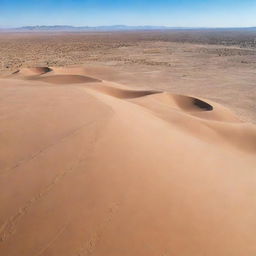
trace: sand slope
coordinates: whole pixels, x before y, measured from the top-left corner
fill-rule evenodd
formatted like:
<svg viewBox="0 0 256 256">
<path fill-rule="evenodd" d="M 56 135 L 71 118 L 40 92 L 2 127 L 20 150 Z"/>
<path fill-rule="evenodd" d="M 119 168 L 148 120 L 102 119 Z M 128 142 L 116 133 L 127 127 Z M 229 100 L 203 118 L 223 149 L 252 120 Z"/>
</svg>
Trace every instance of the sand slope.
<svg viewBox="0 0 256 256">
<path fill-rule="evenodd" d="M 84 68 L 34 68 L 19 71 L 0 80 L 0 130 L 0 255 L 95 255 L 128 256 L 132 255 L 187 256 L 240 256 L 256 254 L 256 129 L 253 125 L 241 122 L 233 113 L 218 104 L 190 96 L 175 95 L 166 92 L 145 90 L 136 91 L 120 85 L 88 76 Z"/>
</svg>

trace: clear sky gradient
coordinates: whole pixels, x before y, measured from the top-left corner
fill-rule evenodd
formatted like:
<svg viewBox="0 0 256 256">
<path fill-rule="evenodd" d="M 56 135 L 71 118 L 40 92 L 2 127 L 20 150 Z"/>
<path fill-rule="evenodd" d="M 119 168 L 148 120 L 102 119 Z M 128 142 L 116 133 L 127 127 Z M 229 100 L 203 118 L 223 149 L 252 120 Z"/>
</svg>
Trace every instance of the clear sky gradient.
<svg viewBox="0 0 256 256">
<path fill-rule="evenodd" d="M 85 26 L 112 25 L 161 25 L 175 27 L 245 27 L 256 26 L 256 0 L 136 0 L 131 1 L 125 0 L 0 0 L 0 27 L 15 27 L 31 25 L 62 25 Z"/>
</svg>

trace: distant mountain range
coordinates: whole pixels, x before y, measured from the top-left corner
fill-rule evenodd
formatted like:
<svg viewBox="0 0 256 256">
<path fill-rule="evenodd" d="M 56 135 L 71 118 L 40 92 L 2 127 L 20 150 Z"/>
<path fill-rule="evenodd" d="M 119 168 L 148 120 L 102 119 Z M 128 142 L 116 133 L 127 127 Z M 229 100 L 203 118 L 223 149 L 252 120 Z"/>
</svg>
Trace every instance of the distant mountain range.
<svg viewBox="0 0 256 256">
<path fill-rule="evenodd" d="M 0 28 L 1 31 L 55 31 L 64 31 L 62 32 L 69 31 L 119 31 L 140 30 L 167 30 L 165 29 L 172 30 L 177 30 L 194 29 L 207 30 L 205 29 L 212 30 L 251 30 L 256 31 L 256 27 L 252 27 L 244 28 L 246 27 L 236 28 L 216 28 L 194 27 L 179 27 L 157 26 L 128 26 L 124 25 L 104 26 L 96 26 L 92 27 L 90 26 L 84 26 L 78 27 L 66 25 L 60 25 L 48 26 L 42 25 L 44 26 L 27 26 L 15 28 Z"/>
<path fill-rule="evenodd" d="M 87 26 L 83 26 L 79 27 L 64 25 L 44 26 L 27 26 L 9 29 L 7 30 L 26 31 L 110 31 L 129 30 L 151 30 L 164 29 L 168 29 L 168 27 L 162 26 L 127 26 L 123 25 L 105 26 L 97 26 L 93 27 Z"/>
</svg>

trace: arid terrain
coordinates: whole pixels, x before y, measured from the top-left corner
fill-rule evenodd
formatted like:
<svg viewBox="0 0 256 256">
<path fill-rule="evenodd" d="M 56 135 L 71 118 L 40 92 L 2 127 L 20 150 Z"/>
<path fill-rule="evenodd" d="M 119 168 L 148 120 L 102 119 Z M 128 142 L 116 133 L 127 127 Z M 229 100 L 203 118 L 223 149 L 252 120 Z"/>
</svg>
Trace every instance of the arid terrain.
<svg viewBox="0 0 256 256">
<path fill-rule="evenodd" d="M 0 255 L 9 256 L 88 256 L 174 256 L 256 256 L 256 144 L 255 81 L 256 75 L 255 46 L 249 38 L 242 40 L 240 34 L 230 41 L 223 35 L 212 34 L 213 38 L 226 38 L 222 43 L 212 39 L 206 34 L 175 34 L 157 31 L 141 32 L 52 34 L 46 33 L 3 33 L 0 37 L 0 55 L 2 64 L 0 84 Z"/>
<path fill-rule="evenodd" d="M 101 79 L 111 80 L 137 88 L 158 89 L 176 93 L 196 95 L 210 99 L 225 105 L 233 110 L 245 121 L 256 122 L 256 106 L 255 102 L 256 96 L 255 84 L 256 78 L 256 30 L 228 31 L 224 30 L 174 31 L 142 31 L 70 33 L 55 33 L 51 32 L 37 33 L 0 33 L 0 72 L 4 74 L 12 72 L 22 67 L 83 65 L 104 68 L 106 69 L 99 74 Z"/>
</svg>

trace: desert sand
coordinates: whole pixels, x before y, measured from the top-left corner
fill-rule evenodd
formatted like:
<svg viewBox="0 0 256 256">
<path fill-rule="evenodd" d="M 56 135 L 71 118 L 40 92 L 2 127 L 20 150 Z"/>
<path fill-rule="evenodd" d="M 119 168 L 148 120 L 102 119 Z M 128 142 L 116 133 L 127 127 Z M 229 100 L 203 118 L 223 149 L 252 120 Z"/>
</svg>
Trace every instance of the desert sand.
<svg viewBox="0 0 256 256">
<path fill-rule="evenodd" d="M 241 119 L 245 121 L 256 123 L 256 92 L 255 88 L 256 74 L 256 30 L 241 30 L 186 30 L 107 32 L 85 32 L 81 33 L 63 32 L 34 32 L 0 33 L 0 74 L 8 74 L 22 68 L 44 66 L 54 67 L 76 65 L 86 65 L 89 75 L 98 77 L 101 79 L 121 83 L 138 90 L 157 90 L 186 95 L 190 94 L 205 98 L 221 104 L 230 109 Z M 99 65 L 100 69 L 96 70 Z"/>
<path fill-rule="evenodd" d="M 119 83 L 101 79 L 104 69 L 80 66 L 67 67 L 48 67 L 22 68 L 13 73 L 5 74 L 0 80 L 0 125 L 0 255 L 11 256 L 74 255 L 151 256 L 235 256 L 256 255 L 256 126 L 243 121 L 227 108 L 213 101 L 192 95 L 175 94 L 162 90 L 135 89 Z"/>
</svg>

